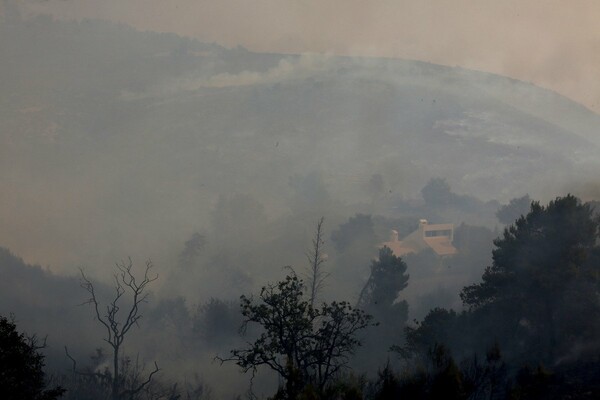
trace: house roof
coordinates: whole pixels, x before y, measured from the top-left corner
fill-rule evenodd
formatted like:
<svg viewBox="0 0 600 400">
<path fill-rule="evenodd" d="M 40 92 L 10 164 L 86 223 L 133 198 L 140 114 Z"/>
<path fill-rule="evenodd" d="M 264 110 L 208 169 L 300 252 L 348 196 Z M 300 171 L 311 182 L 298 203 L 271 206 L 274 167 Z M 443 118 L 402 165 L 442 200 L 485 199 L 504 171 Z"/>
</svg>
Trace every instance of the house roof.
<svg viewBox="0 0 600 400">
<path fill-rule="evenodd" d="M 385 247 L 383 246 L 389 247 L 396 256 L 404 256 L 404 255 L 417 252 L 415 249 L 409 246 L 404 245 L 403 242 L 399 241 L 389 241 L 391 242 L 386 242 L 382 243 L 380 247 Z"/>
<path fill-rule="evenodd" d="M 380 247 L 386 246 L 390 248 L 396 256 L 401 256 L 412 253 L 418 253 L 430 247 L 438 256 L 447 256 L 457 254 L 458 250 L 452 245 L 453 233 L 453 224 L 428 224 L 426 220 L 421 220 L 418 229 L 413 232 L 402 240 L 398 240 L 398 236 L 396 231 L 392 231 L 392 233 L 390 241 L 382 243 Z"/>
</svg>

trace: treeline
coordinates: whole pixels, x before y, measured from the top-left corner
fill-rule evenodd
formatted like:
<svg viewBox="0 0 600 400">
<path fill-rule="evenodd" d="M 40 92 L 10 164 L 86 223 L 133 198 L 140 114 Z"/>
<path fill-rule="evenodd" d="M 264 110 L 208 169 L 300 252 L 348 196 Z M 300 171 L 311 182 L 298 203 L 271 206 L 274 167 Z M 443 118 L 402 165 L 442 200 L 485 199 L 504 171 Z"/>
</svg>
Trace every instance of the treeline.
<svg viewBox="0 0 600 400">
<path fill-rule="evenodd" d="M 246 396 L 262 395 L 277 399 L 528 399 L 599 398 L 600 341 L 600 219 L 590 205 L 569 194 L 543 205 L 536 201 L 495 239 L 492 260 L 477 283 L 466 286 L 459 292 L 463 307 L 458 310 L 434 307 L 419 321 L 409 322 L 409 305 L 402 293 L 411 283 L 409 264 L 386 247 L 381 248 L 356 299 L 352 301 L 331 301 L 325 291 L 333 278 L 327 275 L 321 220 L 309 256 L 311 267 L 304 271 L 289 269 L 283 280 L 264 286 L 258 295 L 244 294 L 239 305 L 215 299 L 199 306 L 192 316 L 183 299 L 162 300 L 143 312 L 145 320 L 163 328 L 136 332 L 144 301 L 150 300 L 147 286 L 154 280 L 149 263 L 143 276 L 136 276 L 131 263 L 119 264 L 113 293 L 82 275 L 82 284 L 87 291 L 100 328 L 99 337 L 109 344 L 109 350 L 98 350 L 87 364 L 65 349 L 70 366 L 67 373 L 50 374 L 49 389 L 39 390 L 39 398 L 183 399 L 210 398 L 212 391 L 202 380 L 180 379 L 159 374 L 164 368 L 159 361 L 153 365 L 130 355 L 133 349 L 143 352 L 145 361 L 158 355 L 151 347 L 135 347 L 137 335 L 154 344 L 168 341 L 173 352 L 188 351 L 193 358 L 194 346 L 212 348 L 223 368 L 235 363 L 257 383 L 267 369 L 278 378 L 279 388 L 274 395 L 264 394 L 269 385 L 259 388 L 251 385 Z M 368 231 L 371 221 L 369 216 L 357 216 L 335 230 L 331 241 L 341 249 L 352 246 L 352 230 Z M 3 318 L 2 355 L 15 348 L 16 325 Z M 20 333 L 24 354 L 38 354 L 43 348 Z M 38 377 L 43 375 L 43 357 L 39 355 L 29 358 Z M 11 363 L 2 358 L 2 379 L 8 379 Z M 189 243 L 181 257 L 191 257 L 197 243 Z M 27 381 L 32 373 L 22 373 L 9 379 Z M 509 207 L 522 207 L 516 200 L 500 211 L 506 214 Z M 33 275 L 46 273 L 38 268 Z M 235 334 L 241 325 L 242 337 Z"/>
</svg>

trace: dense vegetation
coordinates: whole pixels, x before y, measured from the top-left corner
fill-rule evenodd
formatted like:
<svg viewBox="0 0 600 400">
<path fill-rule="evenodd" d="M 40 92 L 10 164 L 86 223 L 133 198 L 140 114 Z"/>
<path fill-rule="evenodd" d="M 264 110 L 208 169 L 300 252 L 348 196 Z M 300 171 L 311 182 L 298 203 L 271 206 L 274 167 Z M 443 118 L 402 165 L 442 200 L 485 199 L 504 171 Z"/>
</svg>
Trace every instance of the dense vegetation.
<svg viewBox="0 0 600 400">
<path fill-rule="evenodd" d="M 44 346 L 38 344 L 36 337 L 27 337 L 22 333 L 18 332 L 14 321 L 0 315 L 0 398 L 7 400 L 19 400 L 23 399 L 36 400 L 53 400 L 60 397 L 66 391 L 60 387 L 46 389 L 47 384 L 45 374 L 43 370 L 44 364 L 44 356 L 38 351 Z"/>
<path fill-rule="evenodd" d="M 600 370 L 600 300 L 600 220 L 590 205 L 569 194 L 542 205 L 536 202 L 495 240 L 491 265 L 485 269 L 480 282 L 466 286 L 459 292 L 465 308 L 458 310 L 435 307 L 420 321 L 406 325 L 409 305 L 401 296 L 410 283 L 407 264 L 387 247 L 382 247 L 354 307 L 346 301 L 321 302 L 291 268 L 283 280 L 263 287 L 258 297 L 241 295 L 241 314 L 233 304 L 216 299 L 200 306 L 193 316 L 183 300 L 163 300 L 145 313 L 152 325 L 168 317 L 172 328 L 164 337 L 182 342 L 184 346 L 213 346 L 222 364 L 231 361 L 256 378 L 270 370 L 281 378 L 275 399 L 521 399 L 598 398 L 600 390 L 596 377 Z M 201 381 L 177 381 L 159 376 L 159 364 L 150 369 L 138 358 L 129 357 L 125 349 L 140 332 L 130 331 L 142 316 L 142 305 L 148 299 L 147 288 L 156 277 L 150 274 L 149 262 L 142 276 L 135 276 L 131 261 L 116 266 L 116 286 L 105 312 L 98 302 L 105 289 L 82 275 L 82 286 L 89 292 L 98 322 L 107 329 L 105 339 L 112 350 L 110 364 L 104 351 L 98 349 L 91 362 L 79 367 L 76 358 L 66 349 L 72 372 L 60 373 L 52 378 L 66 388 L 63 398 L 118 399 L 210 398 L 211 390 Z M 3 317 L 1 351 L 3 387 L 23 387 L 36 392 L 35 398 L 55 398 L 63 393 L 63 388 L 45 389 L 42 349 L 17 331 L 14 323 Z M 373 231 L 367 216 L 358 216 L 342 226 L 332 237 L 340 244 L 342 235 L 352 237 L 353 228 L 363 232 Z M 317 230 L 316 257 L 324 263 L 321 219 Z M 236 339 L 235 329 L 243 327 L 242 341 Z M 190 241 L 181 256 L 191 256 Z M 3 263 L 11 258 L 6 252 Z"/>
</svg>

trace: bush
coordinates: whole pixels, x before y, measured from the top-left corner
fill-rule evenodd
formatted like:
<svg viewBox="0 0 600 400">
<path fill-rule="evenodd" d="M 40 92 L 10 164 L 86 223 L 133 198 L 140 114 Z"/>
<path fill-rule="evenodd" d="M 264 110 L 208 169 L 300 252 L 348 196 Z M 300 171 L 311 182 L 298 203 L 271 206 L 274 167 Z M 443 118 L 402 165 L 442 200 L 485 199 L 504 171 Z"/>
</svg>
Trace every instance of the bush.
<svg viewBox="0 0 600 400">
<path fill-rule="evenodd" d="M 0 398 L 7 400 L 52 400 L 61 397 L 65 390 L 60 387 L 46 390 L 46 378 L 43 370 L 44 364 L 44 356 L 37 351 L 42 347 L 37 345 L 35 336 L 27 338 L 23 333 L 19 333 L 13 320 L 0 315 Z"/>
</svg>

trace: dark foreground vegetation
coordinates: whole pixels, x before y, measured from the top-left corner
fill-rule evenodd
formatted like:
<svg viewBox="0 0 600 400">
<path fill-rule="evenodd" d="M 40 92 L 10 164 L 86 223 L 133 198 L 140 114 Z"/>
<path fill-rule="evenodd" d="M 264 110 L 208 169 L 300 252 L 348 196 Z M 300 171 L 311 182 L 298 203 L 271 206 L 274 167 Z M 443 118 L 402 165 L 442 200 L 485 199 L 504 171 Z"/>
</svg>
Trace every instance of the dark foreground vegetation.
<svg viewBox="0 0 600 400">
<path fill-rule="evenodd" d="M 323 223 L 320 219 L 308 258 L 310 264 L 304 279 L 290 267 L 284 280 L 264 286 L 258 296 L 241 295 L 241 315 L 234 313 L 232 305 L 215 299 L 199 308 L 194 324 L 202 341 L 216 343 L 215 348 L 232 350 L 217 355 L 214 366 L 234 364 L 253 378 L 245 396 L 254 399 L 253 380 L 270 371 L 278 378 L 279 388 L 270 398 L 280 399 L 600 399 L 600 221 L 592 206 L 569 194 L 543 205 L 536 202 L 495 240 L 491 265 L 486 268 L 479 282 L 464 287 L 459 294 L 464 306 L 461 311 L 435 307 L 421 320 L 407 325 L 408 305 L 400 295 L 410 282 L 406 263 L 386 247 L 381 248 L 356 302 L 320 300 L 326 282 Z M 80 283 L 90 296 L 88 301 L 109 351 L 98 349 L 90 364 L 81 366 L 65 346 L 65 356 L 71 365 L 69 372 L 44 374 L 44 344 L 19 332 L 13 319 L 0 318 L 0 387 L 3 399 L 210 399 L 211 391 L 204 383 L 161 378 L 158 361 L 151 366 L 125 355 L 125 344 L 139 335 L 138 322 L 155 276 L 148 261 L 141 275 L 136 275 L 131 261 L 117 265 L 112 293 L 103 304 L 101 289 L 82 272 Z M 240 326 L 243 340 L 233 339 L 224 334 L 224 326 Z M 175 311 L 186 306 L 163 305 L 175 322 Z M 150 320 L 161 314 L 159 306 L 148 313 Z M 343 236 L 343 225 L 337 233 L 338 239 Z M 512 210 L 504 208 L 502 216 Z"/>
</svg>

